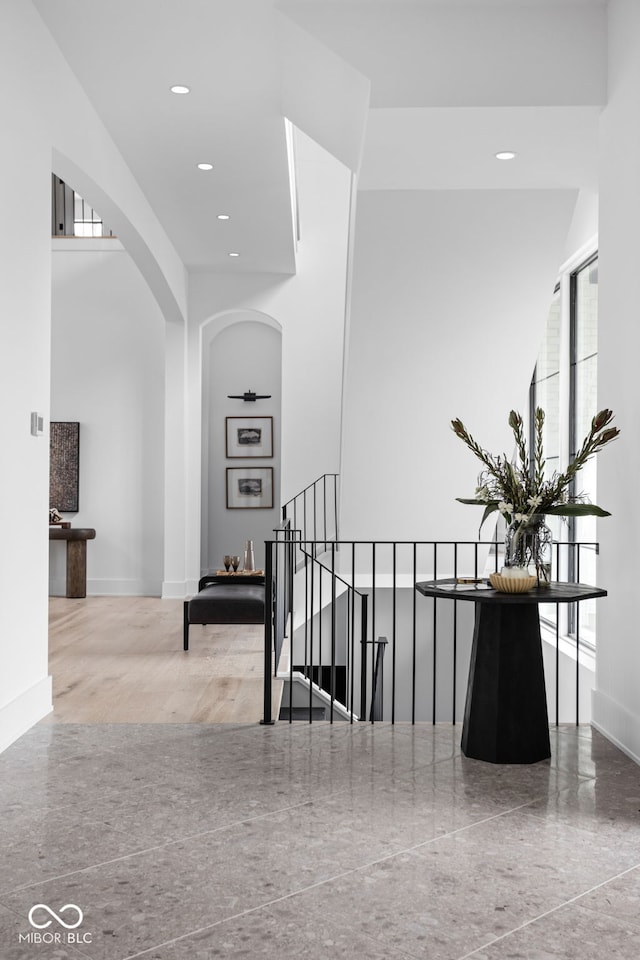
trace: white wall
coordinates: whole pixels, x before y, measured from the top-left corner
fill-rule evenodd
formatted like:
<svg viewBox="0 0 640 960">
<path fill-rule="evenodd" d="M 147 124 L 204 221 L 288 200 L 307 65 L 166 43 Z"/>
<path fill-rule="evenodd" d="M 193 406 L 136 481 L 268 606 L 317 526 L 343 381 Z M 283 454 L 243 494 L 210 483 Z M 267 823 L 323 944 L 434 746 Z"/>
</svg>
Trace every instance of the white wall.
<svg viewBox="0 0 640 960">
<path fill-rule="evenodd" d="M 109 195 L 118 207 L 127 210 L 127 222 L 144 248 L 148 268 L 163 277 L 156 294 L 172 307 L 176 319 L 185 300 L 184 270 L 145 199 L 29 0 L 3 0 L 0 9 L 0 106 L 5 149 L 0 153 L 2 182 L 10 185 L 4 200 L 5 228 L 0 241 L 3 278 L 0 287 L 0 400 L 3 413 L 0 430 L 3 459 L 0 500 L 4 506 L 6 546 L 0 561 L 0 749 L 11 742 L 51 709 L 51 684 L 47 668 L 48 506 L 48 451 L 51 269 L 50 192 L 53 151 L 72 161 Z M 30 437 L 30 411 L 38 411 L 45 419 L 45 434 L 39 438 Z"/>
<path fill-rule="evenodd" d="M 296 149 L 301 236 L 297 254 L 297 274 L 293 277 L 243 276 L 194 274 L 190 279 L 190 380 L 196 382 L 196 361 L 200 364 L 200 341 L 196 334 L 211 318 L 232 311 L 253 310 L 272 318 L 282 330 L 281 501 L 286 501 L 324 473 L 340 472 L 340 438 L 347 256 L 351 184 L 351 172 L 312 141 L 298 132 Z M 200 418 L 194 415 L 195 399 L 193 399 L 189 427 L 191 464 L 190 489 L 199 495 L 201 478 L 199 460 L 192 454 L 200 440 Z M 197 530 L 199 536 L 201 519 L 197 518 Z M 200 564 L 199 553 L 194 560 Z"/>
<path fill-rule="evenodd" d="M 33 83 L 28 72 L 39 50 L 36 40 L 32 56 L 22 48 L 21 36 L 9 29 L 18 12 L 16 4 L 3 4 L 0 14 L 0 106 L 4 142 L 13 148 L 0 151 L 1 182 L 12 185 L 6 192 L 4 212 L 11 227 L 0 234 L 0 261 L 3 270 L 0 297 L 0 446 L 3 452 L 3 468 L 0 472 L 0 501 L 3 505 L 5 543 L 0 554 L 0 750 L 51 709 L 51 684 L 47 668 L 47 561 L 48 435 L 36 438 L 30 436 L 30 411 L 38 411 L 48 419 L 49 397 L 50 205 L 50 149 L 40 127 L 40 108 L 25 109 L 33 94 Z"/>
<path fill-rule="evenodd" d="M 358 195 L 353 285 L 344 417 L 341 532 L 347 539 L 476 539 L 481 513 L 479 508 L 459 505 L 454 498 L 473 496 L 480 464 L 451 432 L 450 419 L 460 417 L 482 445 L 496 453 L 512 449 L 513 439 L 506 420 L 512 407 L 524 411 L 529 383 L 575 203 L 575 191 L 468 191 L 365 191 Z"/>
<path fill-rule="evenodd" d="M 264 541 L 274 539 L 273 530 L 280 520 L 281 376 L 281 333 L 272 326 L 255 318 L 255 314 L 243 312 L 222 318 L 229 323 L 213 337 L 204 352 L 203 390 L 202 557 L 202 572 L 212 572 L 223 567 L 223 554 L 237 554 L 242 558 L 245 540 L 254 540 L 256 567 L 264 568 Z M 273 509 L 228 509 L 226 505 L 226 468 L 273 468 Z M 269 458 L 226 458 L 226 417 L 271 417 L 273 429 L 273 456 Z M 250 402 L 229 399 L 229 394 L 242 394 L 247 390 L 271 395 L 268 399 Z"/>
<path fill-rule="evenodd" d="M 87 544 L 87 594 L 92 595 L 160 595 L 163 572 L 164 416 L 164 319 L 143 277 L 118 241 L 53 240 L 51 398 L 51 420 L 80 421 L 80 473 L 78 514 L 64 516 L 76 526 L 95 527 L 96 539 Z M 50 593 L 65 594 L 65 543 L 50 543 Z"/>
<path fill-rule="evenodd" d="M 597 524 L 600 543 L 599 579 L 610 595 L 598 603 L 598 640 L 593 713 L 596 726 L 640 761 L 640 647 L 637 624 L 638 541 L 640 537 L 640 514 L 637 508 L 640 467 L 640 447 L 637 441 L 637 425 L 640 420 L 640 397 L 637 360 L 640 347 L 640 335 L 637 318 L 637 267 L 639 256 L 637 225 L 640 214 L 640 129 L 635 119 L 640 111 L 640 6 L 633 0 L 612 0 L 609 10 L 609 102 L 601 118 L 601 163 L 599 284 L 598 403 L 615 411 L 622 436 L 598 460 L 598 500 L 612 510 L 612 516 Z"/>
</svg>

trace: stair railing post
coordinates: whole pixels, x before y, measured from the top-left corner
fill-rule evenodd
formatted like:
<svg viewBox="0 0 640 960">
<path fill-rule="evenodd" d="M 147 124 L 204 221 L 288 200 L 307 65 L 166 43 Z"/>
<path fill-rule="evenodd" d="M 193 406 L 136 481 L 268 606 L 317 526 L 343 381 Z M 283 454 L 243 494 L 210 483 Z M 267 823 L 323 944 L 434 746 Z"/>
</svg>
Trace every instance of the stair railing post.
<svg viewBox="0 0 640 960">
<path fill-rule="evenodd" d="M 274 650 L 273 617 L 273 571 L 272 558 L 273 542 L 267 541 L 265 545 L 265 613 L 264 636 L 264 665 L 263 692 L 264 696 L 263 709 L 263 718 L 260 724 L 271 725 L 275 722 L 272 715 L 272 672 L 277 666 L 272 663 L 275 659 Z"/>
<path fill-rule="evenodd" d="M 367 666 L 367 643 L 368 621 L 368 596 L 363 593 L 361 607 L 361 668 L 360 717 L 364 718 L 366 715 Z"/>
</svg>

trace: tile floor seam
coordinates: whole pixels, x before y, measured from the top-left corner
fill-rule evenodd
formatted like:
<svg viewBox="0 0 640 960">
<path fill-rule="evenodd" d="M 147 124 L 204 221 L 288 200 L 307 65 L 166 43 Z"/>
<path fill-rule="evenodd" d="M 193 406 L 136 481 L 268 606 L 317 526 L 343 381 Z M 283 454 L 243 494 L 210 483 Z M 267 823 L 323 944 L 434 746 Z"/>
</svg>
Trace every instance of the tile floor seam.
<svg viewBox="0 0 640 960">
<path fill-rule="evenodd" d="M 239 913 L 188 932 L 179 937 L 162 942 L 135 954 L 125 956 L 120 960 L 132 960 L 153 950 L 207 930 L 228 921 L 241 917 L 323 886 L 404 855 L 410 854 L 420 847 L 425 847 L 434 842 L 448 838 L 476 826 L 501 818 L 506 813 L 502 812 L 470 825 L 466 825 L 415 845 L 410 846 L 343 871 L 315 883 L 290 892 L 280 897 L 258 904 Z M 42 883 L 48 883 L 85 873 L 91 870 L 136 857 L 144 853 L 162 849 L 180 841 L 173 841 L 167 844 L 163 844 L 132 854 L 99 863 L 45 880 L 12 889 L 12 893 L 21 892 L 38 886 Z M 3 900 L 4 890 L 0 894 L 0 904 L 10 910 Z M 262 819 L 265 815 L 253 819 Z"/>
<path fill-rule="evenodd" d="M 308 886 L 246 909 L 230 916 L 225 917 L 199 928 L 187 932 L 177 937 L 166 940 L 146 948 L 142 951 L 121 957 L 120 960 L 136 960 L 136 958 L 142 957 L 154 950 L 173 944 L 213 929 L 227 922 L 231 922 L 302 894 L 348 876 L 359 868 L 352 868 L 336 875 L 316 882 Z"/>
<path fill-rule="evenodd" d="M 140 952 L 123 956 L 119 960 L 136 960 L 151 952 L 209 931 L 225 923 L 234 921 L 305 893 L 325 886 L 335 881 L 349 876 L 367 868 L 411 852 L 416 847 L 411 847 L 363 865 L 346 870 L 331 877 L 246 909 L 230 916 L 222 918 L 214 922 L 153 945 Z M 480 952 L 538 921 L 577 901 L 588 894 L 638 868 L 638 864 L 586 890 L 531 919 L 461 956 L 456 960 L 467 960 Z M 404 946 L 402 950 L 409 956 L 418 956 Z M 452 835 L 468 828 L 464 827 L 443 836 Z M 602 911 L 590 911 L 596 913 L 602 913 Z M 489 820 L 497 818 L 492 816 Z"/>
<path fill-rule="evenodd" d="M 50 883 L 92 870 L 137 857 L 170 847 L 176 844 L 193 840 L 228 829 L 263 819 L 304 806 L 311 801 L 305 800 L 287 807 L 281 807 L 276 810 L 224 824 L 211 830 L 203 831 L 174 839 L 168 840 L 162 843 L 143 848 L 108 860 L 96 862 L 68 872 L 38 879 L 37 881 L 8 889 L 0 889 L 0 904 L 4 905 L 2 898 L 7 894 L 30 889 L 45 883 Z M 106 821 L 95 821 L 105 826 L 120 836 L 126 836 L 126 833 Z"/>
<path fill-rule="evenodd" d="M 141 902 L 143 930 L 137 928 L 140 917 L 133 918 L 126 897 L 118 901 L 121 932 L 119 925 L 116 940 L 92 946 L 77 946 L 71 956 L 78 960 L 98 960 L 106 949 L 105 960 L 153 960 L 154 955 L 177 960 L 186 956 L 211 957 L 210 950 L 229 940 L 237 946 L 248 937 L 240 937 L 238 930 L 260 938 L 262 931 L 272 931 L 278 942 L 289 943 L 294 951 L 297 943 L 295 927 L 287 933 L 286 920 L 300 913 L 300 901 L 321 914 L 324 904 L 335 902 L 345 891 L 367 888 L 367 880 L 382 879 L 389 871 L 406 881 L 422 855 L 422 864 L 429 863 L 434 841 L 445 840 L 444 848 L 453 852 L 454 845 L 448 841 L 464 832 L 472 844 L 477 839 L 481 847 L 485 834 L 501 833 L 501 824 L 507 825 L 511 815 L 524 822 L 530 817 L 532 824 L 538 820 L 551 828 L 550 859 L 543 862 L 553 867 L 557 858 L 551 853 L 555 836 L 562 838 L 564 827 L 579 831 L 574 837 L 588 835 L 588 825 L 597 831 L 600 822 L 587 803 L 582 803 L 582 791 L 573 794 L 582 783 L 593 783 L 598 778 L 602 783 L 610 803 L 604 809 L 615 816 L 622 801 L 628 798 L 628 791 L 637 789 L 638 769 L 621 770 L 626 775 L 618 778 L 618 770 L 621 768 L 617 758 L 611 758 L 601 744 L 598 755 L 591 758 L 581 749 L 576 753 L 570 748 L 569 734 L 563 735 L 569 745 L 548 772 L 547 793 L 538 792 L 541 789 L 540 776 L 545 780 L 547 770 L 524 772 L 474 768 L 474 763 L 460 757 L 460 753 L 432 760 L 428 764 L 419 744 L 425 743 L 425 738 L 416 734 L 416 755 L 422 754 L 419 767 L 411 767 L 412 751 L 405 752 L 404 741 L 411 731 L 402 733 L 402 749 L 398 757 L 391 736 L 370 739 L 377 749 L 370 749 L 368 730 L 352 737 L 330 735 L 326 730 L 316 731 L 314 736 L 268 737 L 274 743 L 274 762 L 268 759 L 264 771 L 267 783 L 281 777 L 298 783 L 300 777 L 305 788 L 304 796 L 293 802 L 289 792 L 283 790 L 285 797 L 271 796 L 275 804 L 286 803 L 269 810 L 246 811 L 249 816 L 207 829 L 197 821 L 183 826 L 199 832 L 176 837 L 175 828 L 183 825 L 180 818 L 172 828 L 172 817 L 168 812 L 145 839 L 144 833 L 137 836 L 143 846 L 140 850 L 132 850 L 131 841 L 136 840 L 135 826 L 123 834 L 118 827 L 108 825 L 114 837 L 123 836 L 128 840 L 121 845 L 128 851 L 105 862 L 64 870 L 72 865 L 75 855 L 57 860 L 61 876 L 38 880 L 0 893 L 0 901 L 5 912 L 8 930 L 17 927 L 17 920 L 24 921 L 25 908 L 16 904 L 20 898 L 12 896 L 18 891 L 28 891 L 22 898 L 25 903 L 29 898 L 29 890 L 44 886 L 43 899 L 53 892 L 48 885 L 65 878 L 85 878 L 95 872 L 95 892 L 100 893 L 101 867 L 128 861 L 139 876 L 146 865 L 145 859 L 138 860 L 146 852 L 151 862 L 171 866 L 172 862 L 179 859 L 180 851 L 175 845 L 179 843 L 187 845 L 187 853 L 193 848 L 197 850 L 199 837 L 211 837 L 211 843 L 217 848 L 220 845 L 220 831 L 229 831 L 231 845 L 241 833 L 255 835 L 256 840 L 263 835 L 260 822 L 275 822 L 279 836 L 290 826 L 299 839 L 304 839 L 311 828 L 315 835 L 326 819 L 323 809 L 329 804 L 329 812 L 335 808 L 342 815 L 343 823 L 353 823 L 359 832 L 360 820 L 356 818 L 363 796 L 389 819 L 399 799 L 404 799 L 400 807 L 398 824 L 413 827 L 400 833 L 394 830 L 395 843 L 404 849 L 394 850 L 394 840 L 381 846 L 376 843 L 376 826 L 362 822 L 365 832 L 356 848 L 357 858 L 341 862 L 339 856 L 326 859 L 322 869 L 330 873 L 333 865 L 339 869 L 334 876 L 317 878 L 319 870 L 310 875 L 305 886 L 304 876 L 298 874 L 292 879 L 304 885 L 296 891 L 290 888 L 290 880 L 277 884 L 275 889 L 271 883 L 254 889 L 250 896 L 256 899 L 264 898 L 264 903 L 247 903 L 247 897 L 235 898 L 236 913 L 233 913 L 234 897 L 218 903 L 214 911 L 211 897 L 201 898 L 199 908 L 188 915 L 182 915 L 182 922 L 171 924 L 168 921 L 156 924 L 165 915 L 152 907 L 147 917 L 146 901 Z M 599 869 L 583 871 L 578 860 L 565 877 L 571 885 L 561 884 L 550 891 L 554 896 L 525 901 L 521 910 L 511 917 L 513 929 L 498 934 L 502 923 L 493 923 L 491 907 L 494 899 L 490 893 L 485 894 L 482 912 L 477 919 L 483 918 L 479 927 L 475 924 L 475 935 L 462 940 L 450 931 L 443 930 L 451 952 L 446 954 L 459 960 L 479 960 L 484 951 L 493 957 L 506 951 L 508 955 L 522 939 L 541 945 L 550 927 L 566 925 L 607 930 L 609 927 L 613 938 L 626 934 L 632 944 L 636 942 L 640 921 L 626 919 L 623 908 L 620 915 L 616 916 L 616 898 L 620 891 L 634 890 L 637 882 L 634 871 L 640 871 L 637 852 L 629 851 L 629 840 L 637 830 L 635 819 L 612 823 L 612 838 L 620 841 L 620 847 L 614 842 L 609 856 L 605 857 Z M 430 773 L 435 777 L 438 770 L 449 776 L 449 793 L 452 795 L 451 805 L 466 810 L 467 815 L 480 818 L 449 830 L 447 832 L 416 842 L 416 823 L 423 824 L 422 815 L 431 795 Z M 421 920 L 420 903 L 412 905 L 397 932 L 408 934 L 393 941 L 381 934 L 379 939 L 367 935 L 367 943 L 394 945 L 404 960 L 421 960 L 425 956 L 415 924 Z M 221 890 L 220 884 L 212 881 L 205 851 L 194 860 L 181 883 L 194 884 L 200 879 L 210 881 L 211 892 Z M 309 773 L 324 775 L 341 770 L 337 779 L 326 777 L 327 793 L 317 794 L 310 791 L 304 770 L 297 769 L 298 748 L 304 748 L 300 756 L 307 756 Z M 174 921 L 179 915 L 176 904 L 180 900 L 178 888 L 172 885 L 170 871 L 165 883 L 162 876 L 158 882 L 165 885 L 159 889 L 170 917 L 175 914 Z M 144 783 L 130 791 L 134 806 L 143 808 L 145 792 L 154 789 L 154 783 Z M 209 742 L 209 735 L 191 739 L 189 758 L 193 753 L 195 761 Z M 179 754 L 162 738 L 157 752 L 164 764 Z M 66 781 L 55 778 L 64 758 L 51 756 L 50 773 L 55 779 L 49 782 L 65 788 Z M 118 777 L 126 784 L 128 772 L 120 764 L 111 765 L 111 752 L 104 752 L 104 760 Z M 201 778 L 199 795 L 205 796 L 216 787 L 208 777 Z M 251 837 L 244 849 L 250 856 L 238 868 L 245 873 L 252 863 Z M 52 832 L 55 840 L 62 829 L 56 821 L 52 827 L 50 817 L 44 817 L 48 832 Z M 234 740 L 239 750 L 244 750 L 239 737 L 225 737 L 227 752 L 234 749 Z M 542 808 L 548 806 L 544 802 L 538 810 L 533 809 L 541 797 L 550 800 L 552 809 L 545 818 Z M 36 808 L 25 815 L 25 829 L 29 826 L 29 818 L 40 826 Z M 318 771 L 315 762 L 312 765 L 305 747 L 308 740 L 309 752 L 321 754 Z M 421 784 L 412 784 L 417 770 L 419 779 L 426 780 L 427 794 L 423 797 Z M 374 898 L 360 902 L 360 910 L 366 911 L 378 901 Z M 567 813 L 566 823 L 553 815 L 556 806 Z M 452 814 L 439 827 L 452 827 L 458 817 Z M 242 768 L 247 772 L 260 757 L 246 759 Z M 584 891 L 566 898 L 577 886 L 594 884 Z M 77 753 L 77 765 L 80 773 L 83 772 L 83 752 Z M 509 784 L 515 775 L 516 796 L 509 796 Z M 345 931 L 346 942 L 353 944 L 361 940 Z M 428 941 L 430 936 L 435 942 L 440 942 L 436 932 L 424 930 Z M 118 876 L 129 872 L 123 867 L 116 867 L 110 872 Z M 284 848 L 274 862 L 274 871 L 279 871 Z M 275 744 L 281 742 L 280 758 L 284 763 L 278 765 Z M 573 788 L 558 786 L 558 782 L 572 779 Z M 156 852 L 176 850 L 175 856 L 167 858 Z M 264 784 L 264 778 L 256 783 L 255 799 L 259 801 L 258 790 Z M 90 749 L 86 751 L 86 763 L 90 767 L 93 754 Z M 597 775 L 585 775 L 584 768 L 597 769 Z M 633 857 L 635 864 L 621 868 L 627 858 Z M 287 748 L 289 741 L 296 749 L 292 759 Z M 486 804 L 477 809 L 483 798 L 494 802 L 488 807 Z M 181 790 L 179 781 L 174 778 L 173 792 Z M 611 876 L 594 883 L 603 873 L 611 872 Z M 231 915 L 212 919 L 226 909 Z M 195 929 L 181 933 L 181 926 L 193 926 Z M 142 747 L 148 736 L 140 734 L 139 742 Z M 437 802 L 446 785 L 439 785 Z M 609 887 L 622 878 L 628 878 L 616 887 Z M 462 921 L 462 916 L 452 918 L 455 925 Z M 308 928 L 318 934 L 318 923 Z M 242 737 L 249 737 L 252 730 L 242 731 Z M 385 770 L 381 765 L 386 758 L 390 765 Z M 526 919 L 528 913 L 538 912 L 538 916 Z M 32 765 L 40 760 L 34 751 Z M 387 789 L 381 792 L 378 788 L 384 781 Z M 501 786 L 505 786 L 506 796 L 501 798 Z M 505 809 L 496 809 L 496 803 L 505 804 Z M 243 831 L 241 824 L 255 824 Z M 246 781 L 246 772 L 241 778 L 241 787 Z M 497 822 L 483 831 L 483 825 Z M 603 902 L 612 912 L 600 908 Z M 469 924 L 469 934 L 473 931 L 473 922 Z M 516 803 L 518 792 L 523 802 Z M 378 956 L 377 946 L 370 951 Z M 405 801 L 412 804 L 407 812 Z M 488 942 L 476 946 L 483 938 Z M 97 738 L 87 735 L 88 742 Z M 333 749 L 343 744 L 346 749 Z M 479 826 L 475 835 L 470 830 Z M 472 783 L 466 784 L 468 773 Z M 216 823 L 212 814 L 209 823 Z M 555 899 L 563 901 L 552 906 Z M 284 855 L 284 862 L 288 862 L 288 855 Z M 6 898 L 16 905 L 11 907 Z M 315 816 L 310 819 L 307 810 Z M 438 879 L 431 876 L 430 883 Z M 313 748 L 322 745 L 321 751 Z M 366 862 L 357 863 L 361 857 Z M 369 950 L 364 946 L 364 956 Z M 358 742 L 362 749 L 355 748 Z M 385 862 L 389 865 L 385 872 Z"/>
<path fill-rule="evenodd" d="M 578 904 L 582 910 L 586 911 L 594 916 L 603 917 L 614 920 L 620 923 L 624 923 L 636 928 L 640 931 L 640 920 L 635 920 L 628 917 L 621 917 L 612 912 L 585 905 Z M 592 891 L 588 891 L 580 896 L 578 900 Z M 606 881 L 607 884 L 612 881 Z"/>
<path fill-rule="evenodd" d="M 25 891 L 47 883 L 51 883 L 88 872 L 100 868 L 128 860 L 173 846 L 177 844 L 222 831 L 234 827 L 264 819 L 282 812 L 304 806 L 311 801 L 306 800 L 287 808 L 279 808 L 277 811 L 263 814 L 226 824 L 209 831 L 202 832 L 140 849 L 114 858 L 90 864 L 80 868 L 52 876 L 40 878 L 36 881 L 7 889 L 0 889 L 0 904 L 5 906 L 3 898 L 6 894 Z M 99 821 L 115 832 L 123 836 L 127 835 L 104 821 Z"/>
<path fill-rule="evenodd" d="M 637 864 L 613 876 L 609 877 L 605 880 L 553 907 L 532 919 L 528 920 L 509 931 L 489 941 L 483 945 L 457 958 L 457 960 L 468 960 L 482 951 L 504 940 L 515 933 L 528 927 L 542 919 L 552 915 L 567 906 L 575 903 L 583 897 L 624 876 L 633 871 L 639 869 Z M 594 913 L 599 913 L 599 911 L 591 911 Z M 609 914 L 603 914 L 609 916 Z"/>
<path fill-rule="evenodd" d="M 41 878 L 34 882 L 11 888 L 11 890 L 0 889 L 0 904 L 4 905 L 3 897 L 8 893 L 20 892 L 37 887 L 43 884 L 50 883 L 85 873 L 89 871 L 132 859 L 182 843 L 220 832 L 243 824 L 256 822 L 289 810 L 295 810 L 313 801 L 306 800 L 285 808 L 280 808 L 276 811 L 263 814 L 226 824 L 209 831 L 204 831 L 140 849 L 114 858 L 87 865 L 83 867 L 50 877 Z M 420 848 L 508 815 L 524 808 L 534 801 L 529 801 L 508 809 L 430 838 L 377 859 L 353 868 L 349 872 L 354 872 L 383 862 L 396 856 L 413 852 Z M 99 821 L 121 836 L 127 835 L 104 821 Z"/>
<path fill-rule="evenodd" d="M 508 809 L 457 828 L 446 832 L 430 839 L 414 845 L 402 852 L 409 853 L 416 850 L 420 847 L 425 847 L 437 841 L 448 838 L 491 822 L 520 811 L 529 805 L 529 800 L 527 802 Z"/>
</svg>

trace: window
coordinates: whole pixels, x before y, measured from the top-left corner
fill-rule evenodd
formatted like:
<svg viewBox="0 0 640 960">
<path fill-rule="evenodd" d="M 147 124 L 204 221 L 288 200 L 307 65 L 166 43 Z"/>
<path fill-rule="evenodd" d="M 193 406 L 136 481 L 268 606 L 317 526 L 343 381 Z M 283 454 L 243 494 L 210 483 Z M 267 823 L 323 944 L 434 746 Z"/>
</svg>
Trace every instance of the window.
<svg viewBox="0 0 640 960">
<path fill-rule="evenodd" d="M 533 439 L 533 412 L 538 405 L 545 410 L 544 445 L 547 475 L 563 470 L 576 453 L 598 408 L 597 376 L 598 262 L 596 253 L 562 272 L 554 293 L 530 389 L 530 434 Z M 547 521 L 557 543 L 582 543 L 581 549 L 559 548 L 555 551 L 559 578 L 596 584 L 596 517 L 569 519 L 548 516 Z M 579 618 L 576 609 L 560 610 L 562 632 L 575 638 L 579 629 L 580 641 L 595 644 L 595 601 L 586 601 L 580 605 Z M 597 504 L 597 463 L 594 457 L 577 476 L 572 493 Z M 542 609 L 543 618 L 556 627 L 556 607 L 551 605 Z"/>
<path fill-rule="evenodd" d="M 591 420 L 598 410 L 597 379 L 598 274 L 598 257 L 594 257 L 571 275 L 570 339 L 571 343 L 570 413 L 571 451 L 572 457 L 590 428 Z M 572 563 L 569 573 L 572 580 L 596 584 L 596 542 L 597 530 L 595 517 L 572 518 L 569 522 L 569 539 L 585 544 L 572 558 Z M 593 457 L 577 476 L 572 492 L 576 495 L 583 495 L 593 503 L 597 503 L 597 458 Z M 592 599 L 580 605 L 580 633 L 582 638 L 595 643 L 596 603 Z M 576 610 L 571 608 L 568 630 L 572 636 L 577 632 Z"/>
<path fill-rule="evenodd" d="M 76 192 L 67 184 L 52 173 L 52 236 L 98 237 L 113 236 L 113 232 L 105 225 L 100 215 Z"/>
<path fill-rule="evenodd" d="M 103 222 L 100 216 L 96 212 L 75 190 L 73 195 L 74 203 L 73 235 L 83 237 L 99 237 L 103 236 Z"/>
<path fill-rule="evenodd" d="M 560 285 L 555 290 L 549 313 L 541 346 L 533 376 L 530 394 L 530 449 L 534 450 L 534 426 L 533 415 L 536 407 L 541 407 L 545 412 L 543 437 L 545 457 L 545 477 L 550 477 L 554 472 L 562 469 L 561 458 L 561 442 L 562 426 L 561 403 L 561 328 L 562 317 Z M 547 521 L 557 541 L 560 533 L 560 518 L 549 517 Z"/>
</svg>

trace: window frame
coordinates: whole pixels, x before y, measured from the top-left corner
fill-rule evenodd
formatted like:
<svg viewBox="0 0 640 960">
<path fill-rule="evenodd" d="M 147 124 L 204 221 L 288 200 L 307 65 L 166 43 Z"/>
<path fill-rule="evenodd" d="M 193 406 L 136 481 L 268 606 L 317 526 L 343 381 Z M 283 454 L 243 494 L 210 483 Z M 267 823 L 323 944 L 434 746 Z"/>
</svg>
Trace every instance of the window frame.
<svg viewBox="0 0 640 960">
<path fill-rule="evenodd" d="M 553 298 L 560 294 L 559 398 L 560 428 L 559 449 L 560 463 L 567 463 L 575 454 L 577 445 L 583 437 L 577 437 L 577 383 L 578 361 L 577 356 L 578 330 L 580 319 L 578 312 L 578 278 L 581 272 L 598 262 L 599 251 L 596 237 L 561 266 L 553 291 Z M 591 652 L 595 651 L 596 638 L 595 632 L 589 636 L 581 636 L 578 604 L 569 604 L 560 609 L 557 605 L 553 615 L 545 615 L 544 608 L 541 609 L 541 619 L 544 625 L 549 628 L 560 638 L 577 648 L 586 646 Z M 571 582 L 577 582 L 580 564 L 574 550 L 556 547 L 557 576 Z M 533 448 L 534 430 L 534 414 L 536 407 L 538 361 L 536 361 L 529 387 L 529 437 Z M 562 525 L 559 544 L 575 542 L 576 528 L 576 518 L 568 518 L 568 522 Z M 541 351 L 547 329 L 547 323 L 541 342 Z M 597 555 L 599 546 L 595 543 L 592 548 Z M 574 480 L 571 492 L 576 492 Z"/>
</svg>

